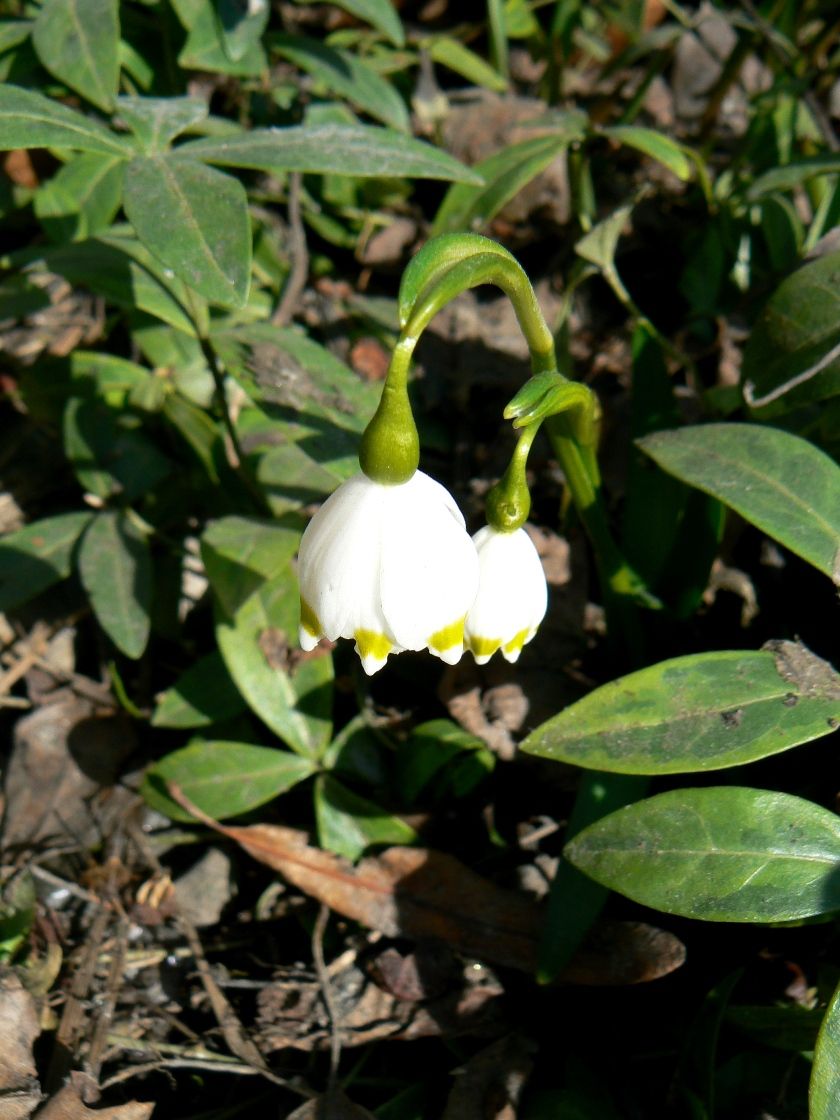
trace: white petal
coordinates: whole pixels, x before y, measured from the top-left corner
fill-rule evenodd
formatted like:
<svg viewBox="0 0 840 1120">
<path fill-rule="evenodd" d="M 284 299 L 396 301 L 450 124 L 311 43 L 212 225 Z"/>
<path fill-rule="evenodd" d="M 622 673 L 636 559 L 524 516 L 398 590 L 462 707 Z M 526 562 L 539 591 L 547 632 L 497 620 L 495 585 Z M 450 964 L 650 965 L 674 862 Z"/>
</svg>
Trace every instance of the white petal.
<svg viewBox="0 0 840 1120">
<path fill-rule="evenodd" d="M 463 518 L 448 491 L 419 471 L 403 489 L 408 492 L 389 495 L 387 516 L 382 537 L 381 603 L 389 630 L 403 648 L 420 649 L 427 647 L 430 637 L 456 627 L 459 637 L 455 640 L 444 639 L 443 648 L 432 650 L 452 664 L 459 659 L 463 648 L 460 638 L 460 625 L 475 597 L 478 586 L 478 560 L 475 548 L 465 530 Z"/>
<path fill-rule="evenodd" d="M 522 645 L 531 640 L 547 609 L 547 584 L 536 549 L 523 528 L 507 534 L 500 532 L 486 525 L 473 538 L 479 556 L 480 570 L 479 592 L 467 618 L 466 635 L 478 664 L 485 664 L 496 649 L 501 648 L 505 658 L 513 663 L 518 658 Z"/>
</svg>

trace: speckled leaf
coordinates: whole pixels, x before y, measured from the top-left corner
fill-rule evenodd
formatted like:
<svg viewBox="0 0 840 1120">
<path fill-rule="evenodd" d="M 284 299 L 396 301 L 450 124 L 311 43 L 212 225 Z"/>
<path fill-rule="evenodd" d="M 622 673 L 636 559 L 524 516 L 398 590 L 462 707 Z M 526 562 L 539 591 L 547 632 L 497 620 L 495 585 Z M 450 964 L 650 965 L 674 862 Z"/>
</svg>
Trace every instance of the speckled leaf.
<svg viewBox="0 0 840 1120">
<path fill-rule="evenodd" d="M 52 75 L 105 111 L 110 111 L 113 107 L 119 80 L 119 48 L 120 36 L 118 0 L 46 0 L 36 19 L 33 30 L 33 45 L 41 63 Z"/>
<path fill-rule="evenodd" d="M 809 1091 L 809 1120 L 840 1120 L 840 988 L 838 988 L 828 1007 L 817 1039 Z"/>
<path fill-rule="evenodd" d="M 189 142 L 178 149 L 180 153 L 209 163 L 279 173 L 292 170 L 370 177 L 428 178 L 479 183 L 481 178 L 447 153 L 431 145 L 390 129 L 358 125 L 325 124 L 268 129 L 255 129 L 241 135 L 222 139 L 211 138 Z"/>
<path fill-rule="evenodd" d="M 161 156 L 138 158 L 128 165 L 125 174 L 124 207 L 138 236 L 157 258 L 192 288 L 209 300 L 229 307 L 241 307 L 247 299 L 250 279 L 251 240 L 246 192 L 238 180 L 191 160 Z"/>
<path fill-rule="evenodd" d="M 678 789 L 629 805 L 585 828 L 564 849 L 569 861 L 598 882 L 646 906 L 696 919 L 755 923 L 789 921 L 840 910 L 840 818 L 820 806 L 788 794 L 737 787 Z"/>
<path fill-rule="evenodd" d="M 521 746 L 525 752 L 596 770 L 632 774 L 662 774 L 722 769 L 756 760 L 830 733 L 840 725 L 840 675 L 797 642 L 778 642 L 766 650 L 710 652 L 668 660 L 610 682 L 560 712 L 531 733 Z"/>
<path fill-rule="evenodd" d="M 131 157 L 132 148 L 128 141 L 108 131 L 97 122 L 39 93 L 7 84 L 0 84 L 0 149 L 6 150 L 19 148 L 58 147 Z"/>
<path fill-rule="evenodd" d="M 206 119 L 208 112 L 207 101 L 197 97 L 154 98 L 122 96 L 116 102 L 117 115 L 131 130 L 149 155 L 165 151 L 170 141 L 195 124 Z"/>
<path fill-rule="evenodd" d="M 720 500 L 767 534 L 840 584 L 840 467 L 809 441 L 781 430 L 754 424 L 716 423 L 654 433 L 637 441 L 638 445 L 666 471 Z"/>
</svg>

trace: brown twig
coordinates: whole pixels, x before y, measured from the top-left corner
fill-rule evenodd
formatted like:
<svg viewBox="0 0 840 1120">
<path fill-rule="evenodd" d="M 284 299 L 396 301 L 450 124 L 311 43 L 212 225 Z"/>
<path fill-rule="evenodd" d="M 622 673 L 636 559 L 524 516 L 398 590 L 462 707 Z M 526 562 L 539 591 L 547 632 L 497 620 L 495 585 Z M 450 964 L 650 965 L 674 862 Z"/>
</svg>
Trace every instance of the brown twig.
<svg viewBox="0 0 840 1120">
<path fill-rule="evenodd" d="M 314 962 L 323 1000 L 327 1010 L 330 1022 L 330 1067 L 327 1092 L 332 1093 L 335 1089 L 341 1053 L 340 1017 L 335 1001 L 331 982 L 324 958 L 323 947 L 323 940 L 330 915 L 330 908 L 322 902 L 313 930 L 312 939 L 312 949 Z"/>
<path fill-rule="evenodd" d="M 288 206 L 290 269 L 281 297 L 271 319 L 272 324 L 277 327 L 286 326 L 293 316 L 307 280 L 309 268 L 309 256 L 304 227 L 301 215 L 300 202 L 302 179 L 301 172 L 292 172 L 289 177 Z"/>
</svg>

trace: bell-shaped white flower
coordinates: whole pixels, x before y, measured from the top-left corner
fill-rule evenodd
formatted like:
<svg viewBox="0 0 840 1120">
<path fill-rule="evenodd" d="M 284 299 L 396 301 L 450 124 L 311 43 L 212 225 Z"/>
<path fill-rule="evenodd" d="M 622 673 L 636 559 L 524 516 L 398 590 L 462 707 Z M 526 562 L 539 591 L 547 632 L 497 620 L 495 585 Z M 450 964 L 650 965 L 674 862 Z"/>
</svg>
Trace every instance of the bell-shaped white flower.
<svg viewBox="0 0 840 1120">
<path fill-rule="evenodd" d="M 452 665 L 462 656 L 465 617 L 476 596 L 479 577 L 478 558 L 462 516 L 450 494 L 440 484 L 418 470 L 407 482 L 390 486 L 376 482 L 361 473 L 346 481 L 330 496 L 310 522 L 301 541 L 298 566 L 301 597 L 300 645 L 310 651 L 321 638 L 354 638 L 365 671 L 370 675 L 382 667 L 390 653 L 426 648 Z"/>
<path fill-rule="evenodd" d="M 532 639 L 547 610 L 547 584 L 541 563 L 534 544 L 523 528 L 504 533 L 487 524 L 474 535 L 473 540 L 479 556 L 480 570 L 479 592 L 467 616 L 464 639 L 478 664 L 485 664 L 499 648 L 507 661 L 516 662 L 524 645 Z"/>
</svg>

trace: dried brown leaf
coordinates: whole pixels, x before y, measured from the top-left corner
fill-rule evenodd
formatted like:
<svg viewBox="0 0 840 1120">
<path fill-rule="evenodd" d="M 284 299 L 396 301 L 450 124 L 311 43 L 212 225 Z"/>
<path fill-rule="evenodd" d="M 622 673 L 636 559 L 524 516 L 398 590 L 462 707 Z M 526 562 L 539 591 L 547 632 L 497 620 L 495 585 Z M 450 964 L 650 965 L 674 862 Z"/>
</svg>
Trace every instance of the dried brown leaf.
<svg viewBox="0 0 840 1120">
<path fill-rule="evenodd" d="M 0 1120 L 23 1120 L 30 1115 L 41 1099 L 32 1047 L 40 1032 L 39 1017 L 34 999 L 12 972 L 0 977 L 0 1095 Z"/>
<path fill-rule="evenodd" d="M 152 1114 L 155 1106 L 153 1102 L 142 1102 L 134 1101 L 111 1107 L 91 1109 L 83 1101 L 75 1084 L 71 1083 L 66 1085 L 45 1104 L 37 1113 L 33 1120 L 147 1120 Z"/>
</svg>

